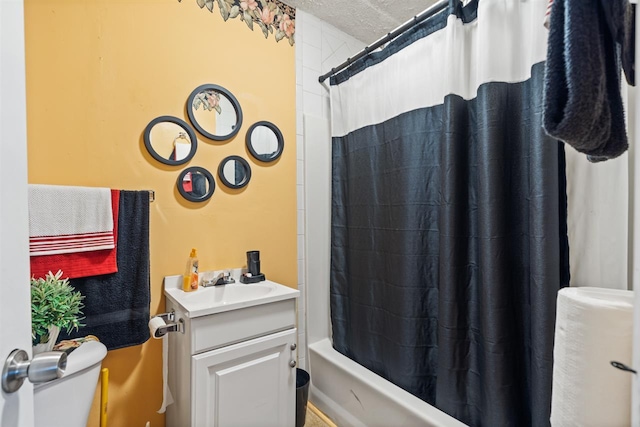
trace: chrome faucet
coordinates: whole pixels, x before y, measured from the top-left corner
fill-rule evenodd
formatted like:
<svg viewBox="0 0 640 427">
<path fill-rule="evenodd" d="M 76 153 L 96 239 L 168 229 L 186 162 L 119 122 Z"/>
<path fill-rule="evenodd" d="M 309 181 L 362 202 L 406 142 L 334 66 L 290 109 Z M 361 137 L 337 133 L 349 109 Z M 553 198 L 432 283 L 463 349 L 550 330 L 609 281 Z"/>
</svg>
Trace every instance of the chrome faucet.
<svg viewBox="0 0 640 427">
<path fill-rule="evenodd" d="M 207 281 L 203 281 L 202 286 L 204 287 L 224 285 L 228 284 L 235 283 L 235 278 L 234 280 L 231 276 L 230 271 L 226 270 L 221 273 L 215 278 L 211 280 Z"/>
</svg>

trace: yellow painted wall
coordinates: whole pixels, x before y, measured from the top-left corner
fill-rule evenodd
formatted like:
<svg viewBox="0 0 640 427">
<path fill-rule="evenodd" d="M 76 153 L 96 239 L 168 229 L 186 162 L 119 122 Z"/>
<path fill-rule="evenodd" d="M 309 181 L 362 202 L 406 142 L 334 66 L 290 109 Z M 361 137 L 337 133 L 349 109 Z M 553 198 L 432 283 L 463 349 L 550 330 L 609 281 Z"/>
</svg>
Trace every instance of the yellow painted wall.
<svg viewBox="0 0 640 427">
<path fill-rule="evenodd" d="M 124 189 L 154 189 L 157 197 L 150 210 L 151 314 L 164 311 L 162 280 L 165 275 L 182 274 L 191 246 L 198 249 L 201 271 L 245 266 L 247 250 L 261 250 L 262 269 L 269 278 L 295 288 L 297 280 L 296 257 L 295 49 L 284 40 L 277 44 L 272 35 L 266 40 L 259 30 L 252 32 L 238 19 L 223 22 L 216 7 L 213 14 L 199 8 L 194 0 L 70 0 L 25 0 L 29 183 L 94 186 Z M 203 83 L 214 83 L 229 89 L 238 99 L 244 112 L 244 123 L 236 138 L 221 144 L 198 137 L 198 151 L 188 165 L 173 167 L 158 164 L 144 149 L 142 133 L 148 122 L 160 115 L 173 115 L 188 121 L 184 105 L 190 92 Z M 143 427 L 148 420 L 152 427 L 164 426 L 164 416 L 156 413 L 161 403 L 161 340 L 151 340 L 143 345 L 109 352 L 103 364 L 110 370 L 108 425 Z M 203 166 L 215 174 L 220 160 L 233 153 L 245 157 L 252 167 L 252 180 L 244 190 L 225 190 L 216 177 L 216 191 L 209 201 L 198 205 L 182 200 L 176 189 L 176 180 L 183 166 Z M 271 166 L 256 163 L 243 145 L 247 127 L 261 119 L 275 123 L 285 135 L 285 150 L 279 161 Z M 98 408 L 96 399 L 88 426 L 98 426 Z"/>
</svg>

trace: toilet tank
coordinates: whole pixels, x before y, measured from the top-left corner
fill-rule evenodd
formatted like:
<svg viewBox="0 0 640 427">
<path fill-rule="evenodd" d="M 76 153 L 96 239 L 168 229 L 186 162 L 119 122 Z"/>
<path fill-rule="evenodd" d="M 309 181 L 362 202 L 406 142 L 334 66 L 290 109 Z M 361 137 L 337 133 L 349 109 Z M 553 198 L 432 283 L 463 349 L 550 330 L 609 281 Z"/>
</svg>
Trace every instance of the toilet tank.
<svg viewBox="0 0 640 427">
<path fill-rule="evenodd" d="M 107 353 L 107 349 L 102 343 L 95 341 L 86 341 L 68 355 L 66 370 L 62 378 L 46 383 L 34 385 L 34 404 L 35 420 L 34 427 L 86 427 L 90 410 L 93 401 L 102 361 Z"/>
</svg>

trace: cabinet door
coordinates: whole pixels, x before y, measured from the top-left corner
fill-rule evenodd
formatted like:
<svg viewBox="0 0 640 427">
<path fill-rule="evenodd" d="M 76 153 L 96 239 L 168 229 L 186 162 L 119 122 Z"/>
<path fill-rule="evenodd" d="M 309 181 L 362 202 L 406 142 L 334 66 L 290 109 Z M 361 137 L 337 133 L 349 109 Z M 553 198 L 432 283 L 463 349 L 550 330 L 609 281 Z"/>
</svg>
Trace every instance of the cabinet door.
<svg viewBox="0 0 640 427">
<path fill-rule="evenodd" d="M 296 328 L 207 352 L 192 357 L 192 418 L 194 427 L 291 427 L 295 425 L 295 389 L 296 369 L 290 366 L 290 362 L 296 359 L 296 351 L 291 347 L 296 341 Z"/>
</svg>

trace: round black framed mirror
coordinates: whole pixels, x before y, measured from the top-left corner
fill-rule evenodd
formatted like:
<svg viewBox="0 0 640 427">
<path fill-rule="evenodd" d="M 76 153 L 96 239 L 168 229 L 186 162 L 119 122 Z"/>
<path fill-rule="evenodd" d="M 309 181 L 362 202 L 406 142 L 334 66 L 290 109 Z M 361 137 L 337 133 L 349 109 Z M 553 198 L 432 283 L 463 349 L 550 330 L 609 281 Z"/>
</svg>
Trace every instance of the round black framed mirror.
<svg viewBox="0 0 640 427">
<path fill-rule="evenodd" d="M 143 138 L 146 149 L 154 159 L 164 164 L 171 165 L 180 165 L 186 163 L 195 155 L 197 148 L 197 138 L 195 132 L 188 123 L 176 117 L 170 116 L 161 116 L 152 120 L 147 126 L 144 131 Z"/>
<path fill-rule="evenodd" d="M 247 148 L 253 157 L 262 162 L 270 162 L 274 161 L 280 157 L 283 151 L 284 143 L 283 135 L 277 126 L 270 122 L 266 121 L 261 121 L 252 125 L 247 132 L 246 139 Z"/>
<path fill-rule="evenodd" d="M 229 156 L 222 160 L 218 169 L 218 176 L 224 185 L 230 188 L 237 189 L 245 187 L 249 183 L 251 176 L 251 169 L 248 162 L 244 159 L 242 157 L 233 155 L 234 156 Z"/>
<path fill-rule="evenodd" d="M 190 121 L 199 133 L 210 139 L 218 141 L 223 141 L 229 139 L 239 132 L 243 119 L 242 111 L 238 100 L 226 89 L 220 86 L 213 84 L 205 84 L 196 88 L 190 95 L 188 99 L 186 108 Z"/>
<path fill-rule="evenodd" d="M 180 174 L 177 181 L 177 188 L 180 194 L 186 199 L 193 202 L 202 202 L 207 200 L 213 195 L 215 188 L 215 182 L 212 174 L 207 170 L 201 167 L 195 166 L 184 169 Z"/>
</svg>

